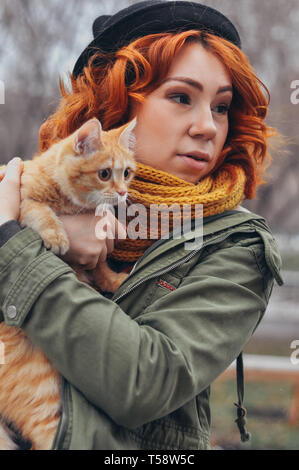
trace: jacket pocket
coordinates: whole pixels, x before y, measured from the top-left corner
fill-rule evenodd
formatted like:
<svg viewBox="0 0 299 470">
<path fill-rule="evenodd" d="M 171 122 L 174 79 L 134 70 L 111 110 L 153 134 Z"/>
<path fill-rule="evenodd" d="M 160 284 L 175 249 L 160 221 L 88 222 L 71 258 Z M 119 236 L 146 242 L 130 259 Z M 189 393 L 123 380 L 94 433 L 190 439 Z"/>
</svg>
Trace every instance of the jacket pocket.
<svg viewBox="0 0 299 470">
<path fill-rule="evenodd" d="M 276 281 L 279 286 L 285 284 L 281 276 L 280 271 L 282 264 L 281 256 L 280 255 L 277 244 L 274 238 L 271 234 L 267 232 L 262 230 L 257 230 L 264 244 L 264 249 L 265 259 L 268 267 Z"/>
<path fill-rule="evenodd" d="M 170 293 L 178 288 L 181 282 L 181 278 L 172 274 L 173 273 L 165 273 L 155 279 L 155 284 L 156 288 L 154 294 L 155 299 L 158 299 Z"/>
<path fill-rule="evenodd" d="M 200 430 L 196 428 L 173 420 L 168 417 L 165 417 L 146 424 L 137 429 L 128 431 L 132 439 L 136 441 L 139 449 L 146 450 L 208 450 L 210 446 L 210 438 L 209 433 Z M 182 410 L 178 410 L 179 413 Z"/>
</svg>

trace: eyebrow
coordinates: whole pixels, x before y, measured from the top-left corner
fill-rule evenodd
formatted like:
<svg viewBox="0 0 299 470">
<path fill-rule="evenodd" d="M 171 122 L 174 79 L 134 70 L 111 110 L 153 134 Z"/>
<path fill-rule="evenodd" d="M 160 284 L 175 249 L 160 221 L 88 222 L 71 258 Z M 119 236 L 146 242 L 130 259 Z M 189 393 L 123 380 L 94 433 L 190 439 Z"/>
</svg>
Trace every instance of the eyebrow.
<svg viewBox="0 0 299 470">
<path fill-rule="evenodd" d="M 162 84 L 169 81 L 180 81 L 189 84 L 189 85 L 194 87 L 202 92 L 204 88 L 202 84 L 199 82 L 190 78 L 184 77 L 171 77 L 164 80 L 163 80 Z M 233 93 L 233 89 L 232 86 L 223 86 L 218 89 L 216 94 L 218 94 L 223 93 L 228 91 L 232 93 Z"/>
</svg>

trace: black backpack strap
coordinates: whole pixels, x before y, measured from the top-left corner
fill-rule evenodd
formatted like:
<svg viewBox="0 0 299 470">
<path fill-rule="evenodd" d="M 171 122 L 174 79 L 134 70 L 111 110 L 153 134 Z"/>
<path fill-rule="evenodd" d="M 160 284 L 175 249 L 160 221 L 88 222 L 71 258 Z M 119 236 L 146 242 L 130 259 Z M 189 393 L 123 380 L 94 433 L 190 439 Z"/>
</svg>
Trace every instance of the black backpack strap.
<svg viewBox="0 0 299 470">
<path fill-rule="evenodd" d="M 251 437 L 250 433 L 246 430 L 246 426 L 247 418 L 246 420 L 247 410 L 243 405 L 244 393 L 244 375 L 243 362 L 242 351 L 237 358 L 236 363 L 237 386 L 238 402 L 233 404 L 237 407 L 237 418 L 235 421 L 239 429 L 242 443 L 243 442 L 249 441 Z"/>
</svg>

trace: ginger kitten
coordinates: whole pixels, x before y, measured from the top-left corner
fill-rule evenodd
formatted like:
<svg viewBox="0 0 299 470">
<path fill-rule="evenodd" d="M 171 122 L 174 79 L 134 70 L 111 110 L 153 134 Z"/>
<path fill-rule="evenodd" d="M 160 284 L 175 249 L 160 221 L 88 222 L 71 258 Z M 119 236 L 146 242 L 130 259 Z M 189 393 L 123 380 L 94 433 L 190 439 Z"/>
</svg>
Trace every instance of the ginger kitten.
<svg viewBox="0 0 299 470">
<path fill-rule="evenodd" d="M 57 254 L 63 255 L 68 251 L 69 245 L 68 239 L 62 224 L 59 218 L 59 214 L 76 214 L 80 212 L 95 212 L 96 207 L 111 205 L 116 205 L 126 200 L 128 188 L 136 170 L 136 166 L 133 154 L 134 140 L 133 130 L 136 124 L 136 118 L 127 125 L 106 132 L 102 131 L 100 122 L 96 119 L 92 119 L 87 122 L 77 131 L 69 137 L 55 144 L 43 154 L 26 163 L 22 178 L 20 223 L 24 226 L 29 226 L 36 230 L 44 240 L 45 246 Z M 95 286 L 103 291 L 115 292 L 128 275 L 121 273 L 116 273 L 109 268 L 106 262 L 98 263 L 96 268 L 85 277 L 84 271 L 77 266 L 73 266 L 77 273 L 80 280 L 88 282 L 91 277 Z"/>
<path fill-rule="evenodd" d="M 47 247 L 57 254 L 64 255 L 69 248 L 68 238 L 59 219 L 59 214 L 76 214 L 80 212 L 94 212 L 98 205 L 115 205 L 126 200 L 128 188 L 136 169 L 133 153 L 135 120 L 120 128 L 104 132 L 98 119 L 91 119 L 70 136 L 55 144 L 42 154 L 25 163 L 22 177 L 20 223 L 24 226 L 29 226 L 39 233 Z M 17 449 L 19 436 L 28 447 L 35 450 L 51 449 L 61 414 L 61 378 L 42 351 L 32 343 L 21 329 L 7 326 L 3 321 L 0 325 L 0 336 L 5 352 L 5 364 L 0 365 L 0 450 Z M 108 266 L 106 262 L 102 262 L 85 277 L 84 270 L 74 267 L 80 279 L 89 282 L 91 276 L 94 286 L 100 290 L 114 292 L 128 275 L 124 273 L 115 273 Z"/>
</svg>

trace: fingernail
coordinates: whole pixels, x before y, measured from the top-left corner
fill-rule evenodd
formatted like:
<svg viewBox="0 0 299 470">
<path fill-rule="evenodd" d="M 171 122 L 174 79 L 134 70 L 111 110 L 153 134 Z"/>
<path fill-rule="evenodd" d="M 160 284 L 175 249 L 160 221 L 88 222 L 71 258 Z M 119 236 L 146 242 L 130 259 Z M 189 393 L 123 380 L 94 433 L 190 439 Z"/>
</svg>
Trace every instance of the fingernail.
<svg viewBox="0 0 299 470">
<path fill-rule="evenodd" d="M 21 158 L 17 157 L 16 157 L 12 159 L 10 163 L 14 164 L 22 162 Z"/>
</svg>

